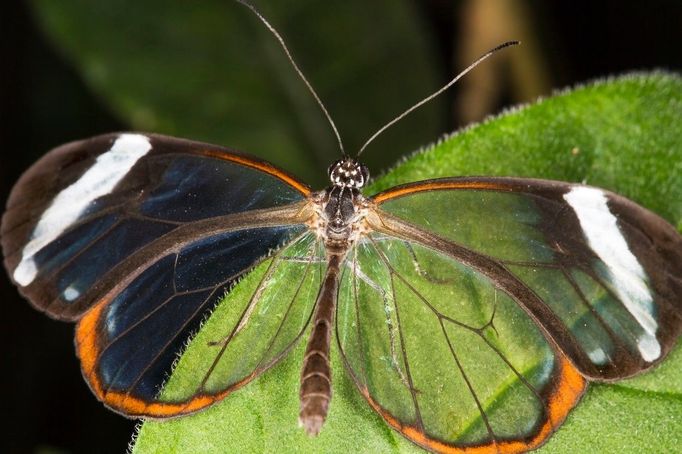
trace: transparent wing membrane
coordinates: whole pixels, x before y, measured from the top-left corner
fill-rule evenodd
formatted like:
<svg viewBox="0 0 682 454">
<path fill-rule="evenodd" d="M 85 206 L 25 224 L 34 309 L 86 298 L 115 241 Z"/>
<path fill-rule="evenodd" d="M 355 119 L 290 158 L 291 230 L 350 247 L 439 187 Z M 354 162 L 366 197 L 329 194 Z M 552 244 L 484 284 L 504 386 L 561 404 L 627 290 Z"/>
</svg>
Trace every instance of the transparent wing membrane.
<svg viewBox="0 0 682 454">
<path fill-rule="evenodd" d="M 186 399 L 195 394 L 216 393 L 257 375 L 280 359 L 300 337 L 310 318 L 320 281 L 320 276 L 323 265 L 320 246 L 312 233 L 306 233 L 294 243 L 263 263 L 240 284 L 239 295 L 229 295 L 210 317 L 201 333 L 196 337 L 178 364 L 178 368 L 193 367 L 196 384 L 182 383 L 183 390 L 175 390 L 174 383 L 171 379 L 163 394 L 164 399 Z"/>
<path fill-rule="evenodd" d="M 682 303 L 679 297 L 682 287 L 679 277 L 682 260 L 682 242 L 674 228 L 652 213 L 619 196 L 599 189 L 565 183 L 505 178 L 493 179 L 468 179 L 462 178 L 420 183 L 393 190 L 395 197 L 378 195 L 382 212 L 396 217 L 418 233 L 409 233 L 413 237 L 419 237 L 419 231 L 445 242 L 459 260 L 483 271 L 502 285 L 519 287 L 517 300 L 543 327 L 585 375 L 593 379 L 609 380 L 630 376 L 648 368 L 662 359 L 673 344 L 682 327 Z M 398 225 L 388 228 L 401 237 L 405 235 L 404 228 Z"/>
<path fill-rule="evenodd" d="M 337 327 L 338 340 L 346 363 L 361 391 L 388 421 L 398 420 L 404 433 L 412 431 L 425 438 L 419 443 L 429 447 L 428 440 L 436 440 L 451 445 L 472 446 L 504 441 L 530 438 L 539 433 L 550 417 L 549 407 L 557 386 L 556 377 L 561 375 L 561 365 L 557 363 L 557 353 L 525 312 L 506 294 L 498 290 L 487 277 L 443 254 L 415 243 L 407 244 L 402 240 L 371 235 L 349 255 L 340 290 Z"/>
<path fill-rule="evenodd" d="M 506 178 L 456 178 L 421 182 L 397 187 L 372 197 L 376 206 L 366 220 L 373 231 L 360 241 L 349 255 L 340 290 L 337 327 L 339 344 L 346 364 L 362 394 L 387 423 L 418 444 L 437 452 L 524 452 L 541 445 L 562 422 L 579 399 L 589 380 L 610 380 L 634 375 L 661 361 L 681 331 L 682 241 L 674 228 L 654 214 L 624 198 L 596 188 L 549 181 Z"/>
<path fill-rule="evenodd" d="M 78 325 L 77 336 L 85 374 L 102 400 L 114 409 L 129 415 L 156 417 L 189 413 L 211 404 L 233 389 L 244 384 L 277 362 L 298 340 L 310 317 L 320 280 L 320 247 L 314 236 L 302 227 L 288 227 L 287 232 L 290 239 L 287 245 L 259 263 L 252 272 L 246 274 L 238 259 L 225 261 L 225 255 L 256 247 L 251 239 L 261 238 L 263 231 L 243 231 L 229 238 L 232 247 L 216 247 L 216 253 L 220 252 L 220 276 L 216 275 L 216 263 L 209 259 L 182 265 L 183 252 L 160 260 L 118 295 L 114 301 L 88 313 Z M 197 288 L 184 288 L 182 275 L 208 277 L 212 284 L 206 286 L 194 277 Z M 187 369 L 193 373 L 174 374 L 174 370 Z M 187 253 L 197 257 L 189 247 Z M 238 280 L 240 285 L 232 290 Z"/>
</svg>

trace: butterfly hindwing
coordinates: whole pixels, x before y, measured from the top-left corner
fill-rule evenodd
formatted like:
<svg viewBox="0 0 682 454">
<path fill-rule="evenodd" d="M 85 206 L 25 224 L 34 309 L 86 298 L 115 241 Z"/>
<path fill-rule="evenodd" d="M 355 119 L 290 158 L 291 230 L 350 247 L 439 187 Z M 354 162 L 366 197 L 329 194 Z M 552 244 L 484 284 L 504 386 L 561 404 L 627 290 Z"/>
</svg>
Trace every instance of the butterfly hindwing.
<svg viewBox="0 0 682 454">
<path fill-rule="evenodd" d="M 314 237 L 303 226 L 240 230 L 212 237 L 209 242 L 199 242 L 159 260 L 111 297 L 107 296 L 81 319 L 76 328 L 77 348 L 85 376 L 94 392 L 107 406 L 125 415 L 163 418 L 195 412 L 221 399 L 231 391 L 245 384 L 281 359 L 300 337 L 309 320 L 320 279 L 320 249 Z M 266 254 L 265 248 L 276 249 L 281 245 L 271 241 L 275 238 L 286 245 L 269 257 L 257 264 L 254 271 L 245 275 L 254 265 L 244 263 L 245 258 L 257 253 Z M 183 378 L 174 380 L 171 373 L 179 368 Z M 237 294 L 231 294 L 234 284 L 240 279 Z"/>
<path fill-rule="evenodd" d="M 539 445 L 558 427 L 583 393 L 586 382 L 570 362 L 542 332 L 507 293 L 497 289 L 489 277 L 445 254 L 415 242 L 378 234 L 370 234 L 352 253 L 347 262 L 339 298 L 337 332 L 340 348 L 346 364 L 361 392 L 387 423 L 421 446 L 436 452 L 457 452 L 456 448 L 466 448 L 476 452 L 512 452 L 530 449 Z"/>
</svg>

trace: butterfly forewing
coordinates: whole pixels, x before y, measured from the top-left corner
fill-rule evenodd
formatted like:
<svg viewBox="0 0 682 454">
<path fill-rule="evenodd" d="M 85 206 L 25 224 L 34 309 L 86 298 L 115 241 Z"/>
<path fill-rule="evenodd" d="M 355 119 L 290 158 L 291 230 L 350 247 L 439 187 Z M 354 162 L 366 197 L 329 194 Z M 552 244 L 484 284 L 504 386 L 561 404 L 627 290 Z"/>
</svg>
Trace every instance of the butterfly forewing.
<svg viewBox="0 0 682 454">
<path fill-rule="evenodd" d="M 309 190 L 289 176 L 269 165 L 215 146 L 155 135 L 127 134 L 110 134 L 65 145 L 50 152 L 25 173 L 12 192 L 2 222 L 2 244 L 6 268 L 21 290 L 35 306 L 58 319 L 75 319 L 131 272 L 129 257 L 145 248 L 145 259 L 161 258 L 165 251 L 221 230 L 227 230 L 246 219 L 236 217 L 219 222 L 220 216 L 234 216 L 253 210 L 270 210 L 304 200 Z M 251 224 L 293 224 L 294 210 L 280 214 L 270 213 L 262 221 L 252 220 Z M 197 223 L 212 219 L 217 222 Z"/>
<path fill-rule="evenodd" d="M 434 248 L 441 241 L 453 256 L 488 275 L 494 285 L 511 293 L 517 301 L 571 359 L 586 377 L 605 380 L 627 377 L 650 367 L 660 361 L 671 348 L 682 327 L 680 296 L 682 289 L 682 241 L 675 229 L 659 217 L 624 198 L 600 189 L 579 185 L 538 180 L 498 178 L 436 180 L 399 187 L 376 196 L 386 220 L 376 228 L 385 230 L 391 216 L 397 217 L 406 228 L 397 225 L 388 229 L 399 236 L 414 228 L 407 236 L 419 241 L 422 230 L 437 239 L 430 242 Z"/>
</svg>

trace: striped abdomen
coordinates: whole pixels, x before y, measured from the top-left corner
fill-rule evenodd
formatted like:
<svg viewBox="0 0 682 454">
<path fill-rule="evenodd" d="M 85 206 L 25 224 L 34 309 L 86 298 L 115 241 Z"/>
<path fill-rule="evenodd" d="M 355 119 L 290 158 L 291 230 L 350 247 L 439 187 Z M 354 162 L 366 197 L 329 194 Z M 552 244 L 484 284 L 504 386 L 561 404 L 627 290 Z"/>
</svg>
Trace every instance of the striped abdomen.
<svg viewBox="0 0 682 454">
<path fill-rule="evenodd" d="M 318 295 L 311 333 L 304 358 L 301 378 L 300 399 L 301 404 L 299 418 L 300 423 L 308 434 L 313 436 L 318 434 L 326 418 L 331 398 L 331 374 L 329 358 L 332 326 L 339 286 L 340 264 L 344 256 L 330 254 L 326 274 Z"/>
</svg>

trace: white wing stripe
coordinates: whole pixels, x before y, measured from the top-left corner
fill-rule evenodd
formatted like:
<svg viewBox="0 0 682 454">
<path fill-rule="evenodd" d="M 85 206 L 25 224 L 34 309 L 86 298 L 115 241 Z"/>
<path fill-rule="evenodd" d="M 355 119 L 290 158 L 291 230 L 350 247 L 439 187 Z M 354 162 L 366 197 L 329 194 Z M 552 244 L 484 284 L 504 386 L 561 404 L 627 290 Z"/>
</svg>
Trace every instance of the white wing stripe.
<svg viewBox="0 0 682 454">
<path fill-rule="evenodd" d="M 152 148 L 148 137 L 137 134 L 122 134 L 117 139 L 110 150 L 98 156 L 94 164 L 76 181 L 58 193 L 50 205 L 41 216 L 32 233 L 31 239 L 22 250 L 22 259 L 13 273 L 14 281 L 23 286 L 27 286 L 34 280 L 38 272 L 35 260 L 35 254 L 48 244 L 56 239 L 78 219 L 83 211 L 87 209 L 91 202 L 98 198 L 111 192 L 118 182 L 125 177 L 134 164 Z"/>
<path fill-rule="evenodd" d="M 661 347 L 655 335 L 659 325 L 652 316 L 653 306 L 653 297 L 649 289 L 646 274 L 640 263 L 631 251 L 622 233 L 618 227 L 616 218 L 609 210 L 605 194 L 599 189 L 582 186 L 575 186 L 563 197 L 576 213 L 584 234 L 590 247 L 605 264 L 613 284 L 613 289 L 626 308 L 639 324 L 644 331 L 638 339 L 638 348 L 643 358 L 650 363 L 661 355 Z"/>
</svg>

